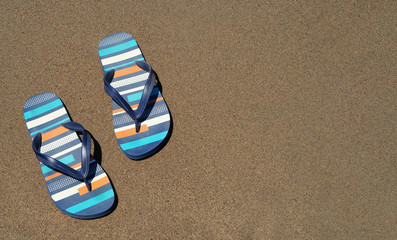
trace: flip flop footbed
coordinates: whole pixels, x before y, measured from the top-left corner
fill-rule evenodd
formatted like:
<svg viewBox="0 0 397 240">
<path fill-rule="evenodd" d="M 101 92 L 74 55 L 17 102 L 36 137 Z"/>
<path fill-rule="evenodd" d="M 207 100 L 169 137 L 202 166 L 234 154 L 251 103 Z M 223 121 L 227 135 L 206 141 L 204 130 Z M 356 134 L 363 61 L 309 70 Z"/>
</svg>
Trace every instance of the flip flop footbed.
<svg viewBox="0 0 397 240">
<path fill-rule="evenodd" d="M 54 93 L 42 93 L 28 99 L 23 107 L 24 111 L 24 115 L 31 139 L 38 133 L 42 133 L 42 145 L 39 151 L 77 170 L 81 169 L 81 153 L 82 143 L 76 132 L 68 130 L 60 124 L 71 121 L 65 108 L 61 100 Z M 112 186 L 107 175 L 98 163 L 91 157 L 89 169 L 88 182 L 91 182 L 92 191 L 89 192 L 84 182 L 80 181 L 56 171 L 39 162 L 49 194 L 57 207 L 65 213 L 71 216 L 79 218 L 94 218 L 99 217 L 108 213 L 114 205 L 115 197 Z"/>
<path fill-rule="evenodd" d="M 139 133 L 136 133 L 134 121 L 117 103 L 113 101 L 113 121 L 115 134 L 118 142 L 124 153 L 131 158 L 136 159 L 143 158 L 154 151 L 161 146 L 169 131 L 170 127 L 170 116 L 168 108 L 157 86 L 154 86 L 152 93 L 145 111 L 142 116 L 140 123 L 141 127 Z M 125 100 L 129 103 L 133 110 L 137 109 L 139 102 L 141 98 L 146 80 L 149 74 L 137 66 L 135 62 L 144 60 L 142 53 L 133 37 L 126 33 L 117 33 L 104 38 L 100 43 L 98 49 L 101 62 L 105 72 L 114 69 L 115 73 L 111 86 L 116 89 Z"/>
</svg>

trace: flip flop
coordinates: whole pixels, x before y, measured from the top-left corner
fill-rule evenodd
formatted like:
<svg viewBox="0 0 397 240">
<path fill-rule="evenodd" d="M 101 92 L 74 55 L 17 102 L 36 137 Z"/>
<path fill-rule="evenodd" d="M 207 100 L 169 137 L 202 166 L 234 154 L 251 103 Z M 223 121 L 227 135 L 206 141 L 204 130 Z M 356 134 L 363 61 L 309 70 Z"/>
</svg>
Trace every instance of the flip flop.
<svg viewBox="0 0 397 240">
<path fill-rule="evenodd" d="M 105 73 L 104 77 L 105 91 L 113 99 L 113 122 L 115 134 L 118 142 L 123 152 L 131 159 L 142 159 L 148 157 L 158 151 L 165 143 L 169 137 L 170 132 L 171 118 L 168 108 L 158 88 L 155 83 L 156 78 L 149 64 L 145 62 L 141 51 L 134 38 L 130 35 L 126 33 L 120 32 L 109 36 L 101 40 L 98 47 L 99 55 Z"/>
<path fill-rule="evenodd" d="M 32 97 L 26 101 L 23 107 L 24 115 L 31 139 L 33 138 L 32 145 L 33 149 L 37 156 L 48 191 L 54 203 L 61 211 L 70 216 L 82 219 L 91 219 L 101 217 L 108 214 L 114 209 L 115 201 L 115 196 L 112 185 L 106 173 L 96 161 L 90 156 L 91 142 L 91 138 L 89 133 L 78 123 L 71 121 L 65 107 L 60 99 L 54 93 L 42 93 Z M 76 132 L 82 132 L 82 142 L 76 133 Z"/>
</svg>

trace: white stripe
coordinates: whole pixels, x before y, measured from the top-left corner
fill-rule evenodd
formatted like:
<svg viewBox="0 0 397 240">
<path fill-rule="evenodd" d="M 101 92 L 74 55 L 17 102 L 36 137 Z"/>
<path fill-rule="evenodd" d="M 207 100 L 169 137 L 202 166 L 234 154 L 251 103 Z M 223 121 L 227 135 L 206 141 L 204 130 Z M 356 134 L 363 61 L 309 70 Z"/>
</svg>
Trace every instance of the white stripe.
<svg viewBox="0 0 397 240">
<path fill-rule="evenodd" d="M 112 81 L 111 86 L 114 88 L 116 88 L 132 84 L 146 80 L 148 77 L 149 73 L 145 72 L 142 71 L 142 74 L 137 75 L 132 77 L 117 81 L 118 80 Z"/>
<path fill-rule="evenodd" d="M 138 48 L 133 50 L 126 52 L 122 54 L 117 55 L 112 57 L 104 58 L 101 59 L 102 65 L 107 65 L 112 64 L 117 62 L 122 61 L 126 59 L 132 58 L 141 54 L 141 52 Z"/>
<path fill-rule="evenodd" d="M 40 151 L 41 153 L 45 153 L 50 151 L 52 150 L 75 140 L 78 139 L 77 134 L 73 132 L 64 137 L 48 144 L 41 146 Z"/>
<path fill-rule="evenodd" d="M 123 95 L 134 92 L 141 90 L 143 90 L 145 86 L 144 85 L 139 87 L 138 87 L 128 90 L 120 92 L 120 95 Z"/>
<path fill-rule="evenodd" d="M 52 158 L 56 158 L 66 154 L 76 149 L 77 149 L 82 146 L 82 143 L 78 143 L 80 144 L 76 144 L 76 145 L 69 148 L 65 150 L 51 156 Z"/>
<path fill-rule="evenodd" d="M 49 114 L 43 116 L 37 119 L 27 122 L 27 127 L 30 129 L 42 124 L 48 122 L 61 116 L 67 114 L 67 113 L 64 107 L 60 109 L 55 111 Z"/>
<path fill-rule="evenodd" d="M 161 123 L 165 122 L 170 120 L 170 116 L 167 112 L 167 114 L 154 118 L 145 121 L 140 124 L 142 125 L 146 124 L 149 127 L 160 124 Z M 131 124 L 131 125 L 126 126 L 115 129 L 115 133 L 116 132 L 122 131 L 135 128 L 135 124 Z"/>
<path fill-rule="evenodd" d="M 78 189 L 85 186 L 85 183 L 81 183 L 77 185 L 65 190 L 55 194 L 51 196 L 54 201 L 58 201 L 68 197 L 70 196 L 78 193 Z M 107 174 L 103 173 L 98 176 L 94 178 L 93 178 L 91 182 L 93 182 L 106 176 L 106 175 Z"/>
</svg>

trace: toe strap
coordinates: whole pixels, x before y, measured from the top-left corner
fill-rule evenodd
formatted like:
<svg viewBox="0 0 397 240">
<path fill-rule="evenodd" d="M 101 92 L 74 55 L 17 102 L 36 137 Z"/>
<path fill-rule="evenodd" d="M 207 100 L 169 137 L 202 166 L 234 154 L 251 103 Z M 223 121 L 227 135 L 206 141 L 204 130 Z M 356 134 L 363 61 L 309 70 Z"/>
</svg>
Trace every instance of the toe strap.
<svg viewBox="0 0 397 240">
<path fill-rule="evenodd" d="M 61 125 L 73 131 L 82 132 L 83 138 L 82 142 L 81 157 L 81 165 L 80 172 L 59 161 L 51 157 L 40 152 L 40 148 L 42 144 L 42 137 L 41 133 L 36 134 L 34 138 L 32 143 L 32 147 L 39 161 L 50 168 L 81 181 L 84 181 L 89 191 L 91 191 L 91 187 L 87 180 L 89 172 L 90 153 L 91 145 L 91 137 L 89 133 L 85 130 L 81 124 L 74 122 L 68 122 Z"/>
<path fill-rule="evenodd" d="M 104 87 L 105 91 L 121 108 L 125 110 L 128 115 L 134 120 L 135 124 L 136 132 L 139 132 L 139 120 L 142 116 L 147 105 L 155 83 L 155 77 L 152 69 L 150 65 L 144 61 L 137 61 L 136 63 L 138 67 L 139 67 L 144 71 L 150 73 L 146 81 L 143 91 L 138 107 L 135 111 L 131 108 L 130 104 L 121 96 L 117 90 L 112 87 L 110 83 L 112 82 L 114 75 L 115 71 L 113 70 L 107 71 L 104 76 Z"/>
</svg>

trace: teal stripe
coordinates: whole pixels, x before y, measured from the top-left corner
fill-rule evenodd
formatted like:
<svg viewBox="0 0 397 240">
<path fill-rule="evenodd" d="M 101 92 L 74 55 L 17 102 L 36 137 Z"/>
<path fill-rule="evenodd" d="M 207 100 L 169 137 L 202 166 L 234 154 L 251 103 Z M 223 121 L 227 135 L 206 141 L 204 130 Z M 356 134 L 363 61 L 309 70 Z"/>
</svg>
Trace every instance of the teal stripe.
<svg viewBox="0 0 397 240">
<path fill-rule="evenodd" d="M 63 158 L 59 159 L 59 161 L 65 164 L 68 164 L 74 161 L 75 161 L 75 160 L 72 154 L 69 155 Z M 53 170 L 52 169 L 46 166 L 42 166 L 41 168 L 44 175 L 45 174 L 49 172 Z"/>
<path fill-rule="evenodd" d="M 154 135 L 137 140 L 126 143 L 120 145 L 123 150 L 127 150 L 138 147 L 148 144 L 158 141 L 163 140 L 166 136 L 168 132 L 169 131 L 165 131 Z"/>
<path fill-rule="evenodd" d="M 60 99 L 56 99 L 56 100 L 44 105 L 27 112 L 24 113 L 24 116 L 26 120 L 41 114 L 49 111 L 57 107 L 62 105 L 62 103 Z"/>
<path fill-rule="evenodd" d="M 104 49 L 99 50 L 99 55 L 102 57 L 106 55 L 107 55 L 121 51 L 132 47 L 136 46 L 137 44 L 135 40 L 131 40 L 133 41 L 130 41 L 120 44 L 116 46 L 111 47 Z"/>
<path fill-rule="evenodd" d="M 141 99 L 142 93 L 144 92 L 141 92 L 133 94 L 127 96 L 129 102 L 131 102 Z"/>
<path fill-rule="evenodd" d="M 73 213 L 73 214 L 81 211 L 100 203 L 114 196 L 114 193 L 112 189 L 109 190 L 99 195 L 87 200 L 73 206 L 66 209 L 67 212 Z"/>
<path fill-rule="evenodd" d="M 58 122 L 44 128 L 34 132 L 30 133 L 31 137 L 32 136 L 40 132 L 44 131 L 53 127 L 57 125 L 59 125 L 64 122 L 70 119 L 68 118 L 70 117 L 66 117 L 66 118 Z"/>
<path fill-rule="evenodd" d="M 141 59 L 134 60 L 130 62 L 123 64 L 112 67 L 110 67 L 103 70 L 106 71 L 107 71 L 111 69 L 114 69 L 124 66 L 131 64 L 132 64 L 137 61 L 142 61 L 145 59 L 143 58 L 139 58 Z"/>
<path fill-rule="evenodd" d="M 143 91 L 142 91 L 139 93 L 132 94 L 127 96 L 128 102 L 130 102 L 130 103 L 134 101 L 140 100 L 142 96 Z M 154 88 L 151 94 L 151 96 L 156 95 L 159 93 L 159 89 L 158 88 Z"/>
</svg>

